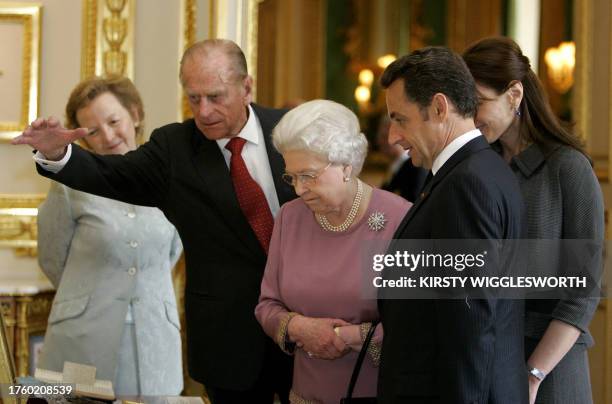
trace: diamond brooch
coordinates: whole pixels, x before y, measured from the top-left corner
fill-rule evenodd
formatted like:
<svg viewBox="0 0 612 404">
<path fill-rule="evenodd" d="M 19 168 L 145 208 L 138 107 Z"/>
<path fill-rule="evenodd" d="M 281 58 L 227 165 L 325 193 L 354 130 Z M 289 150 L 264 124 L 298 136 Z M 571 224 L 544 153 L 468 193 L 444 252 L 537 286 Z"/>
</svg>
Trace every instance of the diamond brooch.
<svg viewBox="0 0 612 404">
<path fill-rule="evenodd" d="M 387 220 L 384 214 L 385 213 L 379 212 L 378 211 L 373 213 L 368 217 L 368 226 L 370 230 L 377 231 L 383 230 L 387 221 Z"/>
</svg>

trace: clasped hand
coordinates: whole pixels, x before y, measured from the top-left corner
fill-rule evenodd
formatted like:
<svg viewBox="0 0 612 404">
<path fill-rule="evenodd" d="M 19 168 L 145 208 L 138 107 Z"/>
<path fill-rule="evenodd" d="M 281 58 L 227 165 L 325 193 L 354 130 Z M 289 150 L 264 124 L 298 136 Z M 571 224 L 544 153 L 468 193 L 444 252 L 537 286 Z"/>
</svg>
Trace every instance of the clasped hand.
<svg viewBox="0 0 612 404">
<path fill-rule="evenodd" d="M 37 150 L 50 160 L 59 160 L 65 155 L 66 146 L 74 141 L 87 135 L 89 131 L 85 128 L 67 129 L 62 126 L 58 119 L 54 117 L 46 118 L 38 118 L 27 127 L 21 135 L 13 139 L 11 143 L 15 145 L 26 144 Z"/>
<path fill-rule="evenodd" d="M 359 329 L 359 325 L 353 325 L 341 319 L 325 318 L 315 318 L 298 315 L 292 318 L 288 325 L 288 334 L 291 341 L 314 357 L 321 359 L 336 359 L 342 357 L 352 349 L 361 349 L 361 343 Z M 338 334 L 333 330 L 338 326 Z"/>
</svg>

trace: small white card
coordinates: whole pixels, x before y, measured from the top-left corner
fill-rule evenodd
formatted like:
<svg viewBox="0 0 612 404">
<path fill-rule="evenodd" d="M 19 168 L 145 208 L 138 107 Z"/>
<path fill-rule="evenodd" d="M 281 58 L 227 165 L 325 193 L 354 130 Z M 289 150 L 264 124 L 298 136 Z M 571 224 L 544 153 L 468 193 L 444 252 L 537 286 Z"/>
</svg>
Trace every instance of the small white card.
<svg viewBox="0 0 612 404">
<path fill-rule="evenodd" d="M 76 384 L 93 385 L 96 380 L 96 367 L 65 361 L 63 369 L 63 383 Z"/>
</svg>

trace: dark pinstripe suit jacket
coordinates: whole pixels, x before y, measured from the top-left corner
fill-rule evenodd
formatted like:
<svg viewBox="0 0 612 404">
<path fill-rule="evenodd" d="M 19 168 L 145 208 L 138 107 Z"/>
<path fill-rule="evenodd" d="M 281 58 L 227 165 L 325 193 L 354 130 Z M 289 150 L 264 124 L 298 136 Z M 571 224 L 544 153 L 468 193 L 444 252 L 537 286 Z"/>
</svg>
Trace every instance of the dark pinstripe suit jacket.
<svg viewBox="0 0 612 404">
<path fill-rule="evenodd" d="M 523 302 L 517 300 L 469 299 L 469 305 L 463 300 L 380 300 L 379 307 L 385 332 L 379 378 L 379 403 L 479 403 L 514 404 L 527 403 L 527 380 L 523 352 Z M 517 179 L 502 158 L 490 148 L 484 137 L 480 136 L 467 143 L 451 157 L 425 187 L 422 196 L 411 209 L 394 236 L 399 239 L 507 239 L 520 238 L 523 234 L 523 204 Z"/>
</svg>

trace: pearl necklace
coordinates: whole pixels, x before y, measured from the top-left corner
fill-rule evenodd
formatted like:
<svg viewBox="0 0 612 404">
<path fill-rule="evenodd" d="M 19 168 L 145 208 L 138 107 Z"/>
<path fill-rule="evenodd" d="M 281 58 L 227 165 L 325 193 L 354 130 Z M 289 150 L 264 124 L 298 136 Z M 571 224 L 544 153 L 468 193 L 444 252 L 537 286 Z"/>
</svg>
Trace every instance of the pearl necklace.
<svg viewBox="0 0 612 404">
<path fill-rule="evenodd" d="M 324 230 L 332 232 L 343 232 L 347 230 L 352 224 L 356 217 L 362 200 L 363 194 L 363 187 L 361 181 L 357 178 L 357 191 L 355 196 L 350 210 L 344 222 L 339 225 L 335 226 L 331 224 L 328 220 L 325 215 L 315 213 L 315 216 L 319 224 Z"/>
</svg>

